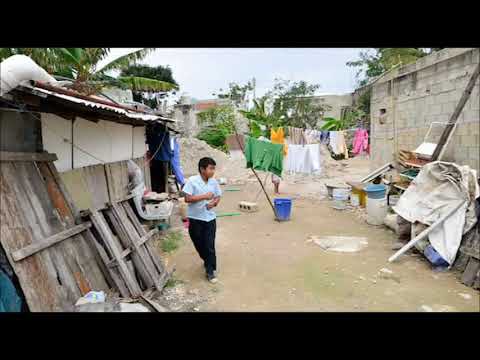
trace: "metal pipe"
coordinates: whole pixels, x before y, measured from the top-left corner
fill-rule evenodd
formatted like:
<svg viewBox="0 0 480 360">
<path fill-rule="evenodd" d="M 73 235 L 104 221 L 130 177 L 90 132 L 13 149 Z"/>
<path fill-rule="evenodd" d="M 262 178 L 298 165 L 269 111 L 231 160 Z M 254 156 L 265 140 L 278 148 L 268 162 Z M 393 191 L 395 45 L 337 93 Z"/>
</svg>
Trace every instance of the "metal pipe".
<svg viewBox="0 0 480 360">
<path fill-rule="evenodd" d="M 411 240 L 403 247 L 388 259 L 389 262 L 392 262 L 402 255 L 415 245 L 419 241 L 428 235 L 430 232 L 441 224 L 461 207 L 466 202 L 461 201 L 438 220 Z M 412 226 L 413 228 L 413 223 Z"/>
</svg>

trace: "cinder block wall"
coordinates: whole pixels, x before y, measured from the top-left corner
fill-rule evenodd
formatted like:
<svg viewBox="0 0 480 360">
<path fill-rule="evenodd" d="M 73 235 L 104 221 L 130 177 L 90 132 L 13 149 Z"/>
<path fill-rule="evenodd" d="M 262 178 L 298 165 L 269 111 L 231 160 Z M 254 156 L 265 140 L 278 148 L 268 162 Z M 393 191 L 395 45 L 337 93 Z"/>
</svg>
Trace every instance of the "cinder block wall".
<svg viewBox="0 0 480 360">
<path fill-rule="evenodd" d="M 432 122 L 448 122 L 466 86 L 475 67 L 479 62 L 479 49 L 459 49 L 449 48 L 427 56 L 412 64 L 404 66 L 387 74 L 372 85 L 371 112 L 371 130 L 372 170 L 394 159 L 398 150 L 413 150 L 421 144 Z M 459 118 L 457 128 L 441 160 L 455 162 L 461 165 L 467 165 L 480 171 L 480 150 L 479 137 L 480 131 L 479 80 L 477 80 L 475 87 Z M 438 142 L 445 125 L 434 125 L 428 139 L 429 142 Z M 381 116 L 381 109 L 386 109 L 385 115 Z"/>
</svg>

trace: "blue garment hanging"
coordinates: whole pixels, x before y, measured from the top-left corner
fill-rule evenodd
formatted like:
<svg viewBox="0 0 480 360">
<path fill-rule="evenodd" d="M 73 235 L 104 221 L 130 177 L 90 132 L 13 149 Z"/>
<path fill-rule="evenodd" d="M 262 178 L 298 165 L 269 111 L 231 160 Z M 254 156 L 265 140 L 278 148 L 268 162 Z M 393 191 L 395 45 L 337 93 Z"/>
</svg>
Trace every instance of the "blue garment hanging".
<svg viewBox="0 0 480 360">
<path fill-rule="evenodd" d="M 176 178 L 177 182 L 182 186 L 185 184 L 185 180 L 183 172 L 181 167 L 180 160 L 180 147 L 176 138 L 174 138 L 174 149 L 173 156 L 171 160 L 171 162 L 172 168 Z"/>
<path fill-rule="evenodd" d="M 169 132 L 158 130 L 154 132 L 150 132 L 147 136 L 147 140 L 149 148 L 149 152 L 153 155 L 155 154 L 154 158 L 155 160 L 166 161 L 170 162 L 173 157 L 173 152 L 170 145 L 170 139 Z"/>
</svg>

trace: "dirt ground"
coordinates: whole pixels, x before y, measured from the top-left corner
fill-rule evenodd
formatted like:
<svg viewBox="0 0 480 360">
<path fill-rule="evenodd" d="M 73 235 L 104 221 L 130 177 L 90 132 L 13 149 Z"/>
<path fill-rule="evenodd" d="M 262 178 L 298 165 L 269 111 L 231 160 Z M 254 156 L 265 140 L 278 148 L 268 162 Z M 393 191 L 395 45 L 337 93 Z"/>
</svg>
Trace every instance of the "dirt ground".
<svg viewBox="0 0 480 360">
<path fill-rule="evenodd" d="M 336 173 L 329 177 L 299 180 L 289 178 L 281 184 L 282 196 L 293 197 L 293 209 L 291 221 L 281 223 L 274 221 L 272 211 L 262 193 L 258 198 L 259 212 L 230 217 L 220 217 L 217 221 L 217 250 L 219 283 L 213 285 L 206 282 L 202 264 L 188 236 L 187 230 L 181 227 L 185 237 L 184 245 L 166 257 L 167 263 L 176 267 L 175 277 L 180 284 L 167 290 L 168 294 L 181 292 L 185 297 L 196 298 L 196 303 L 189 302 L 190 307 L 177 308 L 182 311 L 351 311 L 480 311 L 480 293 L 461 284 L 454 272 L 435 272 L 423 256 L 412 252 L 400 258 L 397 262 L 390 264 L 387 260 L 393 253 L 391 246 L 396 238 L 395 234 L 384 226 L 370 226 L 356 211 L 332 209 L 330 200 L 326 199 L 325 181 L 340 180 L 358 180 L 369 171 L 367 159 L 352 159 L 343 162 Z M 360 236 L 368 238 L 368 245 L 357 253 L 343 253 L 325 251 L 319 246 L 306 240 L 312 235 L 321 236 Z M 223 186 L 224 196 L 216 213 L 237 212 L 237 205 L 240 200 L 253 201 L 258 193 L 259 185 L 251 180 L 243 184 Z M 268 188 L 272 197 L 272 183 L 268 181 Z M 380 272 L 383 267 L 392 272 Z M 233 188 L 241 191 L 224 191 Z"/>
</svg>

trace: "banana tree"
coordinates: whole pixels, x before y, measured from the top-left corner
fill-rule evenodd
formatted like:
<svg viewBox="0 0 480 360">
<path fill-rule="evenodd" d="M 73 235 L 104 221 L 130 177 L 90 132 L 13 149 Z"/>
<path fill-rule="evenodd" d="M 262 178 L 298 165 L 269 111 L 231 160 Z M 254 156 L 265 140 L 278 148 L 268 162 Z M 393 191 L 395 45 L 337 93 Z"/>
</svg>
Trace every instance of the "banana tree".
<svg viewBox="0 0 480 360">
<path fill-rule="evenodd" d="M 147 48 L 141 49 L 117 58 L 99 69 L 97 64 L 107 57 L 110 51 L 110 48 L 61 48 L 60 50 L 64 57 L 66 64 L 69 64 L 63 69 L 69 73 L 63 75 L 75 79 L 74 87 L 81 91 L 88 92 L 95 92 L 105 86 L 116 86 L 130 89 L 134 91 L 167 91 L 179 88 L 176 84 L 172 84 L 164 81 L 139 77 L 127 76 L 112 77 L 107 74 L 110 70 L 121 70 L 136 62 L 145 58 L 155 48 Z"/>
<path fill-rule="evenodd" d="M 362 110 L 357 109 L 351 110 L 346 112 L 340 119 L 337 119 L 332 117 L 328 117 L 324 118 L 325 124 L 321 128 L 321 130 L 328 131 L 336 131 L 345 130 L 356 124 L 355 123 L 359 120 L 363 118 L 365 114 Z"/>
<path fill-rule="evenodd" d="M 92 94 L 96 93 L 106 86 L 114 86 L 131 89 L 135 91 L 166 91 L 177 89 L 177 85 L 162 81 L 144 78 L 127 76 L 113 77 L 108 75 L 109 70 L 121 70 L 138 61 L 143 59 L 155 49 L 153 48 L 144 48 L 120 57 L 99 68 L 98 64 L 108 56 L 110 52 L 111 48 L 0 48 L 0 60 L 15 54 L 24 54 L 30 57 L 48 72 L 55 76 L 60 76 L 72 80 L 74 89 L 87 94 Z"/>
<path fill-rule="evenodd" d="M 249 121 L 250 132 L 250 136 L 257 138 L 261 136 L 263 133 L 260 126 L 264 126 L 268 128 L 280 126 L 281 124 L 281 119 L 278 118 L 271 113 L 268 113 L 266 109 L 266 99 L 264 98 L 258 101 L 254 99 L 254 105 L 253 109 L 249 110 L 239 110 L 240 113 L 246 117 Z"/>
</svg>

